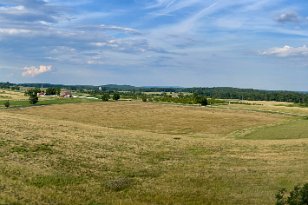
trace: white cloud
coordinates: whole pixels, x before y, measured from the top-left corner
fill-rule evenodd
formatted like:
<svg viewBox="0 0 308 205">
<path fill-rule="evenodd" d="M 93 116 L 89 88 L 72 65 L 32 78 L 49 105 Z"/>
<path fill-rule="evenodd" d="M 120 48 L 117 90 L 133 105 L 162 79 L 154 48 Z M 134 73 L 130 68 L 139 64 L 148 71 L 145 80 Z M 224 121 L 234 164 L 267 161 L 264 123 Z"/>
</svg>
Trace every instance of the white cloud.
<svg viewBox="0 0 308 205">
<path fill-rule="evenodd" d="M 20 5 L 19 6 L 7 7 L 0 7 L 0 14 L 21 14 L 25 12 L 26 12 L 26 10 L 24 6 Z"/>
<path fill-rule="evenodd" d="M 271 48 L 263 52 L 262 51 L 262 55 L 273 56 L 282 57 L 299 56 L 308 56 L 308 47 L 305 45 L 304 45 L 300 47 L 293 47 L 286 45 L 283 47 L 281 47 Z"/>
<path fill-rule="evenodd" d="M 0 31 L 0 36 L 1 34 L 4 35 L 15 35 L 24 34 L 28 34 L 32 32 L 31 30 L 25 29 L 9 28 L 1 28 Z"/>
<path fill-rule="evenodd" d="M 47 65 L 41 65 L 38 67 L 32 66 L 28 67 L 24 67 L 22 75 L 25 76 L 27 76 L 34 77 L 42 74 L 45 73 L 52 71 L 52 67 L 51 65 L 45 66 Z"/>
<path fill-rule="evenodd" d="M 293 22 L 297 22 L 299 21 L 299 17 L 297 13 L 293 12 L 287 12 L 280 14 L 276 19 L 276 20 L 281 23 Z"/>
</svg>

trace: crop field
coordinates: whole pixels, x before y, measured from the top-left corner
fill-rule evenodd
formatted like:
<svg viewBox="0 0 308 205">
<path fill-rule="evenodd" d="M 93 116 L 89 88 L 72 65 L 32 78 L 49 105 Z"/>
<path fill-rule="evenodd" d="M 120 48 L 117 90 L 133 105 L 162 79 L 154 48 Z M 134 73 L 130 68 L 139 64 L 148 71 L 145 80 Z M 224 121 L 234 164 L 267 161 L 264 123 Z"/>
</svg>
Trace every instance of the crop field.
<svg viewBox="0 0 308 205">
<path fill-rule="evenodd" d="M 265 105 L 227 105 L 215 107 L 206 107 L 134 102 L 89 102 L 25 108 L 0 109 L 0 204 L 70 204 L 107 205 L 183 204 L 187 205 L 204 204 L 274 204 L 276 191 L 281 188 L 292 188 L 295 184 L 308 182 L 308 121 L 304 116 L 308 113 L 306 109 Z"/>
</svg>

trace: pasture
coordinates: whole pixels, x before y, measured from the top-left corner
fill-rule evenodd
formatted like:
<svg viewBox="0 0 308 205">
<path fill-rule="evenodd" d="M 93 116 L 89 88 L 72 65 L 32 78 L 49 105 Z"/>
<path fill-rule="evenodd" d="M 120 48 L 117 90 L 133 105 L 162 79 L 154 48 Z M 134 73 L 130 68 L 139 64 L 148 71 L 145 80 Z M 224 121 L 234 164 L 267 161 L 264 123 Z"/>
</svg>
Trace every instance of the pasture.
<svg viewBox="0 0 308 205">
<path fill-rule="evenodd" d="M 274 204 L 276 191 L 282 187 L 290 188 L 299 183 L 308 182 L 308 138 L 307 129 L 308 121 L 302 117 L 307 113 L 305 107 L 301 110 L 285 107 L 272 106 L 228 105 L 216 107 L 199 107 L 152 103 L 126 102 L 91 102 L 93 103 L 55 105 L 22 109 L 0 110 L 0 204 L 87 204 L 91 205 L 108 204 L 142 205 L 149 204 Z"/>
</svg>

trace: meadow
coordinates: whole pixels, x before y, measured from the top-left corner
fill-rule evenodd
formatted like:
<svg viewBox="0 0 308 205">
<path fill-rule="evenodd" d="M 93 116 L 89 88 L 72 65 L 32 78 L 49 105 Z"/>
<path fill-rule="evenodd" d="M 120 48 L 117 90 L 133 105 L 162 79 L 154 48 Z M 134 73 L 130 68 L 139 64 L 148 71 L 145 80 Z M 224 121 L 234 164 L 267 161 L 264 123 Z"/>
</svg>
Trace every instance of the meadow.
<svg viewBox="0 0 308 205">
<path fill-rule="evenodd" d="M 157 204 L 274 204 L 277 190 L 284 187 L 290 189 L 296 184 L 308 182 L 308 131 L 307 108 L 297 108 L 277 106 L 271 104 L 257 105 L 247 105 L 235 104 L 209 107 L 189 106 L 169 104 L 134 102 L 98 102 L 76 103 L 0 110 L 0 204 L 87 204 L 91 205 L 110 204 L 125 204 L 132 205 Z"/>
</svg>

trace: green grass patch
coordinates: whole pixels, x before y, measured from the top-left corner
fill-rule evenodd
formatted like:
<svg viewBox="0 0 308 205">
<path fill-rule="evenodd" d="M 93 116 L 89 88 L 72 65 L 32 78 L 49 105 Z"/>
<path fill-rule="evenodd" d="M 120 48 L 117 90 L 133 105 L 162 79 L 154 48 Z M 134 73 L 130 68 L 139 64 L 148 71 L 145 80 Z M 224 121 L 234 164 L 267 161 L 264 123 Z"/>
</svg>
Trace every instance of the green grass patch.
<svg viewBox="0 0 308 205">
<path fill-rule="evenodd" d="M 4 140 L 0 139 L 0 147 L 3 147 L 9 144 L 9 141 L 8 140 Z"/>
<path fill-rule="evenodd" d="M 45 187 L 55 186 L 58 187 L 63 187 L 82 183 L 83 179 L 81 177 L 77 177 L 72 175 L 62 174 L 56 174 L 54 175 L 38 176 L 34 178 L 30 181 L 30 184 L 40 188 Z"/>
<path fill-rule="evenodd" d="M 24 146 L 14 146 L 16 147 L 12 147 L 11 152 L 13 153 L 17 153 L 21 154 L 22 153 L 26 153 L 30 151 L 30 149 L 28 147 Z"/>
<path fill-rule="evenodd" d="M 53 153 L 53 148 L 51 148 L 55 145 L 49 144 L 38 144 L 40 145 L 36 145 L 33 149 L 33 152 L 40 152 L 51 153 L 49 154 Z"/>
<path fill-rule="evenodd" d="M 36 153 L 40 152 L 41 153 L 45 153 L 52 154 L 54 152 L 53 147 L 55 145 L 49 144 L 42 143 L 44 144 L 40 144 L 33 146 L 29 147 L 24 145 L 16 146 L 12 147 L 11 149 L 11 153 L 25 154 L 28 153 Z M 1 142 L 0 140 L 0 144 L 1 146 Z"/>
<path fill-rule="evenodd" d="M 295 121 L 291 121 L 285 124 L 277 125 L 270 127 L 260 128 L 246 135 L 240 137 L 238 138 L 244 139 L 265 140 L 274 140 L 295 139 L 299 139 L 308 138 L 308 121 L 306 120 L 299 120 Z"/>
</svg>

